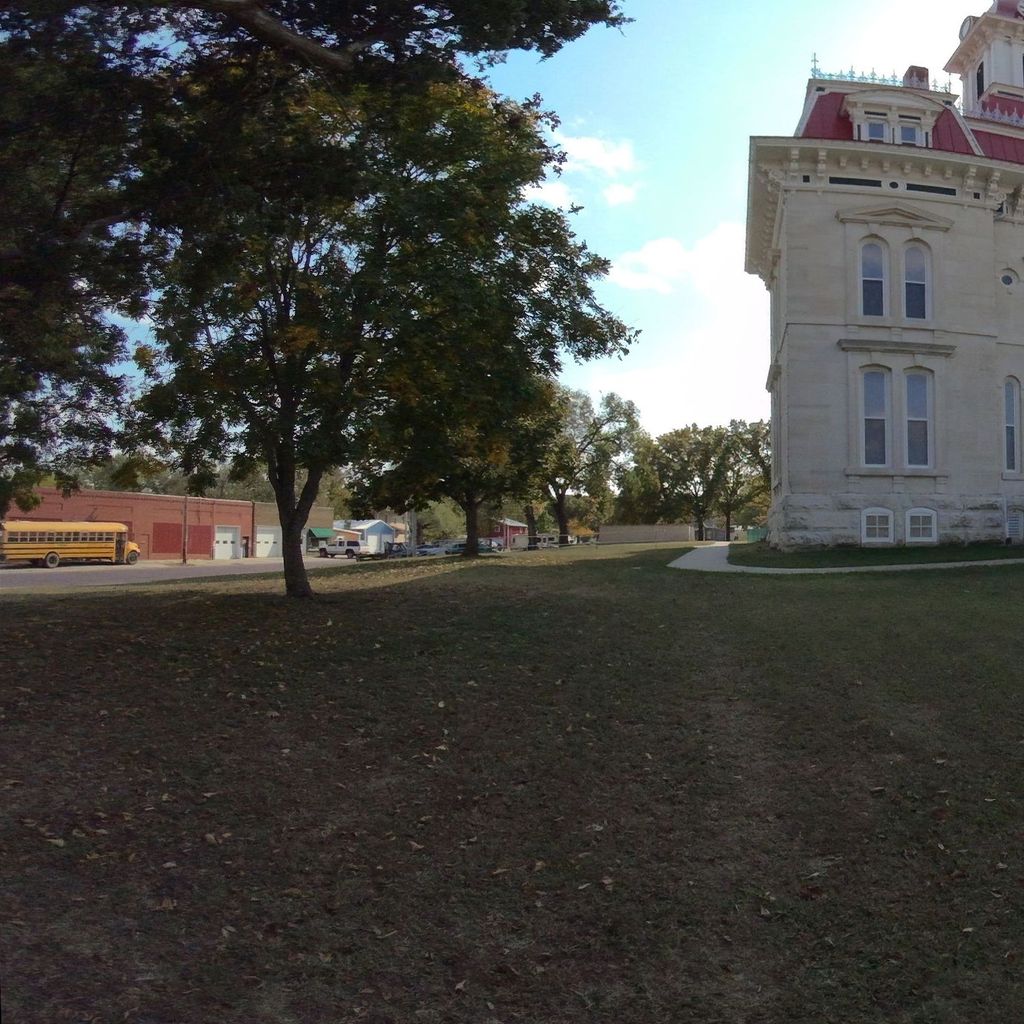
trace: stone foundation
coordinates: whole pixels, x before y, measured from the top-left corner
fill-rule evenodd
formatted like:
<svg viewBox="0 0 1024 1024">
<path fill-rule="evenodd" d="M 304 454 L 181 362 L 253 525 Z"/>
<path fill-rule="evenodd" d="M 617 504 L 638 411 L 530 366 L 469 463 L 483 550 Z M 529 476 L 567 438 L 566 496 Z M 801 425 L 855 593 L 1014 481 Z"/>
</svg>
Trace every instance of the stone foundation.
<svg viewBox="0 0 1024 1024">
<path fill-rule="evenodd" d="M 904 494 L 874 495 L 846 493 L 832 496 L 813 494 L 794 494 L 786 496 L 773 503 L 768 520 L 768 542 L 771 546 L 785 550 L 842 546 L 861 546 L 861 513 L 868 508 L 887 508 L 893 515 L 893 547 L 906 544 L 906 512 L 912 508 L 927 508 L 936 512 L 938 544 L 1003 543 L 1006 537 L 1004 498 L 1000 495 L 959 496 L 953 501 L 949 495 Z"/>
</svg>

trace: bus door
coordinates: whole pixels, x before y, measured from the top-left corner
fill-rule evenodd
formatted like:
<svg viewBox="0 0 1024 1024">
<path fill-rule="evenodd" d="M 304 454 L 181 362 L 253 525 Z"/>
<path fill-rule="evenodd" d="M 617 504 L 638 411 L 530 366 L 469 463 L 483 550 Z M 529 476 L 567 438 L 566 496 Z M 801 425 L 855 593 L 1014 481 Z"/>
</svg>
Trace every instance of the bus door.
<svg viewBox="0 0 1024 1024">
<path fill-rule="evenodd" d="M 125 559 L 125 549 L 127 534 L 126 532 L 118 532 L 115 536 L 115 562 L 119 564 L 124 563 Z"/>
</svg>

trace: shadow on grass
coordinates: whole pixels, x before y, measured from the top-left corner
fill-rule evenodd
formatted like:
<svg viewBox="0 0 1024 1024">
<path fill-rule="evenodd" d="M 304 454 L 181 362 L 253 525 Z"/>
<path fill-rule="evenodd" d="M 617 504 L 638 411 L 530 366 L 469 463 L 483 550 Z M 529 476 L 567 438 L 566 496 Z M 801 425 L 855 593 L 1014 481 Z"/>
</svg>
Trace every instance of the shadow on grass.
<svg viewBox="0 0 1024 1024">
<path fill-rule="evenodd" d="M 1024 994 L 1012 955 L 1024 941 L 1011 890 L 1022 871 L 1019 778 L 1021 635 L 1017 625 L 1024 581 L 982 569 L 922 576 L 770 578 L 679 574 L 665 568 L 679 546 L 424 564 L 378 563 L 321 578 L 322 601 L 287 601 L 274 580 L 221 579 L 212 587 L 34 597 L 5 606 L 6 814 L 1 832 L 5 902 L 6 1009 L 19 1021 L 110 1019 L 278 1024 L 283 1021 L 589 1022 L 869 1020 L 881 1005 L 895 1021 L 1014 1019 Z M 59 656 L 38 638 L 60 632 Z"/>
</svg>

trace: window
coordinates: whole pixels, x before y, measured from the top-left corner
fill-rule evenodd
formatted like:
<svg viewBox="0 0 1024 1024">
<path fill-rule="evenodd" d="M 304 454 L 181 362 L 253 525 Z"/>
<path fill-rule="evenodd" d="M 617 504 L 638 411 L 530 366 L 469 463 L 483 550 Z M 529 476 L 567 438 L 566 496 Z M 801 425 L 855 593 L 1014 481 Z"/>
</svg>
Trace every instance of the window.
<svg viewBox="0 0 1024 1024">
<path fill-rule="evenodd" d="M 905 317 L 924 320 L 927 316 L 927 290 L 928 262 L 925 250 L 913 244 L 905 250 Z"/>
<path fill-rule="evenodd" d="M 919 129 L 916 125 L 905 124 L 901 123 L 899 127 L 899 142 L 903 145 L 911 145 L 916 146 L 920 144 Z"/>
<path fill-rule="evenodd" d="M 882 508 L 868 508 L 862 514 L 862 544 L 892 543 L 892 511 Z"/>
<path fill-rule="evenodd" d="M 1018 426 L 1020 403 L 1020 384 L 1015 378 L 1008 378 L 1004 385 L 1004 422 L 1005 426 L 1004 441 L 1004 467 L 1007 471 L 1016 472 L 1019 466 L 1018 455 Z"/>
<path fill-rule="evenodd" d="M 985 81 L 984 64 L 982 61 L 977 68 L 976 77 L 976 96 L 979 101 L 985 89 Z"/>
<path fill-rule="evenodd" d="M 1008 509 L 1006 520 L 1006 535 L 1009 540 L 1019 542 L 1024 541 L 1024 510 L 1018 508 L 1016 509 Z"/>
<path fill-rule="evenodd" d="M 933 510 L 925 508 L 912 508 L 906 512 L 906 540 L 908 544 L 919 543 L 933 543 L 937 541 L 936 514 Z"/>
<path fill-rule="evenodd" d="M 906 459 L 908 467 L 927 467 L 930 463 L 930 411 L 931 401 L 930 375 L 922 372 L 911 372 L 906 375 Z"/>
<path fill-rule="evenodd" d="M 880 141 L 884 142 L 886 139 L 886 126 L 885 122 L 877 121 L 868 121 L 866 126 L 867 130 L 867 137 L 869 141 Z"/>
<path fill-rule="evenodd" d="M 868 370 L 862 374 L 863 396 L 863 448 L 864 464 L 870 466 L 885 466 L 888 462 L 887 440 L 888 400 L 887 372 L 883 370 Z"/>
<path fill-rule="evenodd" d="M 883 316 L 885 312 L 885 254 L 881 245 L 875 242 L 868 242 L 861 247 L 861 280 L 862 290 L 861 313 L 866 316 Z"/>
</svg>

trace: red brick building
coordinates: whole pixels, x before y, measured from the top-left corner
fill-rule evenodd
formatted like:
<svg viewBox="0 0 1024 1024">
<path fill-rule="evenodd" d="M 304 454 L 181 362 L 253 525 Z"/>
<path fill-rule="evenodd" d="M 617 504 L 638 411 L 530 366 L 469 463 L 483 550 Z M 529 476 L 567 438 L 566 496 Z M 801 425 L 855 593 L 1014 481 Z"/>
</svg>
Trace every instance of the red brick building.
<svg viewBox="0 0 1024 1024">
<path fill-rule="evenodd" d="M 41 504 L 24 513 L 12 511 L 10 516 L 32 520 L 86 520 L 123 522 L 128 526 L 129 538 L 140 545 L 142 558 L 164 559 L 181 557 L 186 523 L 188 556 L 198 558 L 240 558 L 254 553 L 253 542 L 256 535 L 253 502 L 245 501 L 93 490 L 82 490 L 65 498 L 58 489 L 41 488 L 36 492 L 42 499 Z"/>
</svg>

